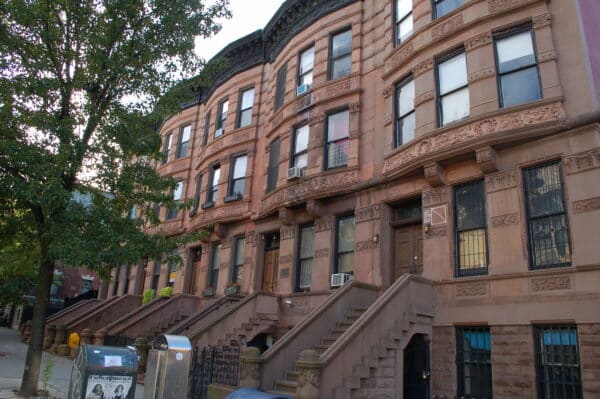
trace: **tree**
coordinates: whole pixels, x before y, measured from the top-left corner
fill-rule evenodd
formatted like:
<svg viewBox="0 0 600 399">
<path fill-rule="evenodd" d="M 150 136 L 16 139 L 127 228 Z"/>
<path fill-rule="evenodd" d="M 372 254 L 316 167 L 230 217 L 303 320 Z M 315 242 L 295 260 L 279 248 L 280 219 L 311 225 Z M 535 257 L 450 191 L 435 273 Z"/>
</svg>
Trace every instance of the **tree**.
<svg viewBox="0 0 600 399">
<path fill-rule="evenodd" d="M 20 237 L 3 244 L 3 251 L 17 251 L 38 270 L 32 332 L 20 394 L 27 397 L 36 393 L 40 367 L 44 328 L 55 262 L 61 260 L 65 265 L 90 267 L 106 277 L 114 266 L 137 262 L 143 257 L 164 257 L 178 242 L 158 234 L 149 234 L 149 228 L 159 222 L 152 204 L 159 203 L 167 207 L 177 206 L 168 193 L 175 187 L 174 180 L 159 177 L 152 166 L 160 159 L 158 128 L 166 116 L 176 113 L 180 105 L 192 99 L 191 81 L 181 81 L 182 76 L 197 72 L 202 65 L 193 52 L 195 36 L 211 36 L 221 28 L 214 19 L 229 16 L 228 0 L 215 0 L 208 7 L 200 0 L 6 0 L 0 3 L 0 205 L 4 207 L 2 215 L 18 222 L 18 234 L 29 239 L 34 251 L 24 252 Z M 136 220 L 125 217 L 132 206 L 136 206 L 139 216 Z"/>
</svg>

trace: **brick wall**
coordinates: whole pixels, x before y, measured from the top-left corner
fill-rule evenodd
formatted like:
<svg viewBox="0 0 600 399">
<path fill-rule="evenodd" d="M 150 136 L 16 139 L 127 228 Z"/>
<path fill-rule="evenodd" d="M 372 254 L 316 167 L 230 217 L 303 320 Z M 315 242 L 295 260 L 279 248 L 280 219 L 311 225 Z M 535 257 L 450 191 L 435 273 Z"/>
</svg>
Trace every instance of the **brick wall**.
<svg viewBox="0 0 600 399">
<path fill-rule="evenodd" d="M 431 346 L 431 393 L 433 398 L 454 398 L 456 391 L 456 373 L 455 360 L 456 356 L 455 331 L 454 327 L 433 327 Z"/>
<path fill-rule="evenodd" d="M 580 324 L 578 327 L 579 342 L 580 346 L 579 351 L 581 362 L 583 391 L 585 398 L 596 398 L 600 397 L 600 324 Z"/>
</svg>

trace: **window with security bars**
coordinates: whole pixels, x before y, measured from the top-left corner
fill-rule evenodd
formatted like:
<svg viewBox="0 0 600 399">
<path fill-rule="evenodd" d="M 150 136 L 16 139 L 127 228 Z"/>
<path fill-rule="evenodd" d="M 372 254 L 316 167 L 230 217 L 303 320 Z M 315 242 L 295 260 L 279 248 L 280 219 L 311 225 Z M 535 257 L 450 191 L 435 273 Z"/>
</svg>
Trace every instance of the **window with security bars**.
<svg viewBox="0 0 600 399">
<path fill-rule="evenodd" d="M 336 79 L 350 74 L 352 61 L 351 59 L 352 45 L 352 33 L 351 28 L 347 30 L 336 34 L 331 37 L 330 45 L 329 74 L 329 79 Z"/>
<path fill-rule="evenodd" d="M 336 246 L 335 273 L 345 273 L 354 274 L 354 256 L 355 234 L 355 220 L 354 215 L 346 217 L 338 218 L 336 226 Z"/>
<path fill-rule="evenodd" d="M 285 96 L 285 87 L 287 76 L 287 63 L 280 67 L 277 73 L 276 85 L 276 89 L 274 109 L 275 111 L 279 109 L 284 104 Z"/>
<path fill-rule="evenodd" d="M 395 17 L 395 44 L 398 45 L 406 40 L 413 32 L 413 14 L 412 16 L 413 8 L 413 0 L 396 0 Z"/>
<path fill-rule="evenodd" d="M 524 187 L 526 204 L 530 267 L 536 269 L 565 266 L 570 265 L 571 259 L 568 225 L 565 205 L 560 161 L 549 163 L 529 168 L 523 170 Z"/>
<path fill-rule="evenodd" d="M 537 326 L 534 330 L 536 357 L 536 366 L 538 399 L 578 399 L 582 398 L 581 376 L 577 332 L 576 326 L 570 325 L 559 325 L 555 326 Z"/>
<path fill-rule="evenodd" d="M 222 245 L 219 241 L 218 243 L 213 244 L 210 266 L 208 273 L 207 288 L 216 288 L 217 283 L 218 279 L 220 260 L 220 254 Z"/>
<path fill-rule="evenodd" d="M 349 110 L 346 110 L 328 115 L 327 122 L 326 165 L 326 169 L 329 169 L 347 165 L 348 160 L 349 142 Z"/>
<path fill-rule="evenodd" d="M 231 275 L 231 282 L 241 284 L 242 282 L 242 268 L 244 263 L 245 247 L 245 236 L 241 236 L 235 238 L 233 249 L 234 252 L 233 257 L 233 261 Z"/>
<path fill-rule="evenodd" d="M 457 276 L 466 276 L 471 275 L 486 274 L 488 265 L 487 256 L 487 233 L 485 203 L 485 192 L 483 179 L 458 186 L 454 188 L 456 230 Z"/>
<path fill-rule="evenodd" d="M 410 76 L 396 86 L 396 121 L 394 145 L 397 147 L 407 143 L 414 139 L 415 125 L 415 110 L 414 106 L 415 90 L 415 85 L 412 76 Z"/>
<path fill-rule="evenodd" d="M 296 280 L 297 280 L 296 287 L 296 291 L 306 291 L 310 290 L 312 278 L 312 269 L 314 253 L 313 247 L 314 239 L 314 226 L 305 226 L 300 229 L 300 236 L 298 254 L 298 264 Z"/>
<path fill-rule="evenodd" d="M 266 191 L 267 193 L 272 191 L 276 188 L 278 177 L 279 168 L 280 146 L 281 141 L 278 137 L 277 139 L 273 140 L 270 146 L 269 151 L 269 161 L 267 173 L 267 184 Z"/>
<path fill-rule="evenodd" d="M 464 328 L 457 328 L 456 340 L 457 348 L 456 356 L 457 370 L 457 396 L 461 398 L 478 399 L 483 399 L 492 398 L 492 377 L 491 350 L 490 329 L 487 327 L 466 327 Z"/>
</svg>

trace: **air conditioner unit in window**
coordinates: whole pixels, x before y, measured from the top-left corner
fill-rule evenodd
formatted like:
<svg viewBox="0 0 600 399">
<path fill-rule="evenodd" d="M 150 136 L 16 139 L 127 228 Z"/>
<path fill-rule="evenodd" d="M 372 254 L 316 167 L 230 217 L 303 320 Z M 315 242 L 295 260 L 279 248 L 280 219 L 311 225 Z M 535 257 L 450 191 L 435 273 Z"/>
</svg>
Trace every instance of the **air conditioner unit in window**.
<svg viewBox="0 0 600 399">
<path fill-rule="evenodd" d="M 331 275 L 330 286 L 333 287 L 339 287 L 352 280 L 353 278 L 352 274 L 346 273 L 337 273 Z"/>
<path fill-rule="evenodd" d="M 305 172 L 305 168 L 293 167 L 288 169 L 287 180 L 292 180 L 300 178 L 302 176 L 304 176 Z"/>
<path fill-rule="evenodd" d="M 224 133 L 224 129 L 222 128 L 218 128 L 220 129 L 215 130 L 215 138 L 218 137 L 222 136 Z"/>
<path fill-rule="evenodd" d="M 298 96 L 303 94 L 309 91 L 311 87 L 310 84 L 304 84 L 297 87 L 296 94 Z"/>
</svg>

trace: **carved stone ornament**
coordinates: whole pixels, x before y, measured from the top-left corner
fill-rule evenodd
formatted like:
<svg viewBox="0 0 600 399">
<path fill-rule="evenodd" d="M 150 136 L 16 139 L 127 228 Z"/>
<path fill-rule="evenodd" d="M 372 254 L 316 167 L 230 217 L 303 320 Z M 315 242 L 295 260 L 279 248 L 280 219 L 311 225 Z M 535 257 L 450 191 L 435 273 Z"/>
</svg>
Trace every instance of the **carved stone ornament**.
<svg viewBox="0 0 600 399">
<path fill-rule="evenodd" d="M 538 53 L 538 62 L 542 63 L 543 62 L 551 61 L 555 60 L 559 57 L 554 49 L 550 49 Z"/>
<path fill-rule="evenodd" d="M 485 177 L 486 183 L 486 187 L 488 192 L 494 192 L 516 187 L 517 185 L 517 172 L 514 170 L 510 170 L 501 172 L 490 175 Z"/>
<path fill-rule="evenodd" d="M 247 245 L 252 245 L 253 247 L 256 246 L 256 233 L 253 231 L 249 232 L 246 232 L 245 235 L 245 241 Z"/>
<path fill-rule="evenodd" d="M 439 204 L 448 202 L 448 187 L 438 187 L 440 188 L 433 189 L 422 193 L 422 207 L 428 207 Z"/>
<path fill-rule="evenodd" d="M 379 245 L 379 240 L 375 241 L 371 240 L 366 240 L 364 241 L 356 242 L 355 246 L 357 252 L 374 249 L 378 247 Z"/>
<path fill-rule="evenodd" d="M 328 97 L 334 97 L 340 95 L 349 91 L 353 89 L 357 83 L 353 77 L 350 77 L 334 84 L 330 85 L 325 88 L 325 95 Z"/>
<path fill-rule="evenodd" d="M 573 213 L 578 214 L 595 210 L 600 210 L 600 197 L 592 198 L 573 202 Z"/>
<path fill-rule="evenodd" d="M 317 200 L 310 200 L 306 202 L 306 209 L 308 214 L 313 218 L 317 218 L 321 216 L 322 216 L 323 212 L 321 202 Z"/>
<path fill-rule="evenodd" d="M 449 35 L 457 30 L 463 26 L 463 17 L 462 12 L 449 19 L 433 27 L 431 31 L 432 37 L 435 40 L 439 39 L 445 36 Z"/>
<path fill-rule="evenodd" d="M 422 61 L 416 65 L 413 69 L 413 73 L 414 77 L 416 77 L 432 69 L 433 69 L 433 58 L 429 58 L 423 61 Z"/>
<path fill-rule="evenodd" d="M 315 220 L 315 232 L 321 232 L 329 230 L 333 229 L 332 228 L 332 218 L 329 216 L 325 216 L 327 217 L 322 217 Z"/>
<path fill-rule="evenodd" d="M 474 36 L 470 38 L 465 41 L 465 48 L 469 51 L 481 46 L 488 44 L 492 42 L 492 33 L 488 31 Z"/>
<path fill-rule="evenodd" d="M 389 158 L 384 162 L 383 173 L 386 174 L 413 161 L 440 150 L 460 145 L 478 138 L 506 131 L 528 127 L 553 121 L 561 121 L 564 117 L 565 113 L 561 103 L 554 103 L 512 113 L 495 116 L 449 130 L 412 142 Z"/>
<path fill-rule="evenodd" d="M 495 67 L 491 67 L 487 68 L 484 68 L 476 71 L 470 74 L 469 73 L 468 79 L 469 83 L 473 83 L 479 80 L 484 79 L 490 77 L 495 77 L 496 73 Z"/>
<path fill-rule="evenodd" d="M 386 126 L 390 125 L 393 121 L 393 118 L 391 114 L 384 116 L 384 125 Z"/>
<path fill-rule="evenodd" d="M 284 207 L 280 207 L 278 211 L 278 216 L 279 222 L 283 225 L 288 226 L 292 224 L 294 219 L 294 214 L 292 210 L 288 208 Z"/>
<path fill-rule="evenodd" d="M 493 173 L 498 171 L 496 152 L 492 147 L 488 146 L 476 150 L 476 160 L 479 167 L 482 172 L 486 174 Z"/>
<path fill-rule="evenodd" d="M 391 96 L 394 91 L 394 87 L 391 85 L 384 88 L 383 93 L 384 98 L 389 98 L 387 97 Z"/>
<path fill-rule="evenodd" d="M 329 256 L 329 250 L 328 248 L 324 248 L 324 249 L 315 250 L 314 255 L 314 257 L 315 259 L 320 258 L 324 258 Z"/>
<path fill-rule="evenodd" d="M 355 222 L 358 223 L 380 218 L 380 204 L 375 204 L 362 208 L 356 209 L 355 214 Z"/>
<path fill-rule="evenodd" d="M 502 227 L 511 225 L 515 225 L 519 223 L 519 218 L 518 213 L 510 213 L 512 214 L 507 214 L 503 215 L 495 216 L 491 218 L 492 226 L 495 227 Z"/>
<path fill-rule="evenodd" d="M 446 173 L 444 168 L 439 164 L 434 162 L 429 164 L 424 165 L 424 175 L 426 180 L 430 186 L 434 187 L 438 187 L 446 185 Z"/>
<path fill-rule="evenodd" d="M 550 291 L 567 289 L 571 289 L 571 280 L 570 276 L 558 276 L 556 277 L 552 277 L 531 279 L 531 289 L 536 292 L 543 291 Z"/>
<path fill-rule="evenodd" d="M 490 13 L 494 13 L 503 11 L 526 4 L 532 2 L 532 0 L 488 0 L 488 9 Z"/>
<path fill-rule="evenodd" d="M 433 239 L 445 237 L 447 236 L 447 226 L 442 226 L 438 227 L 432 227 L 429 231 L 429 232 L 425 234 L 425 239 Z"/>
<path fill-rule="evenodd" d="M 292 259 L 293 259 L 292 255 L 284 255 L 279 257 L 279 264 L 287 264 L 292 263 Z"/>
<path fill-rule="evenodd" d="M 543 14 L 539 15 L 533 17 L 533 25 L 536 29 L 544 26 L 548 26 L 551 25 L 552 21 L 552 15 L 548 12 Z"/>
<path fill-rule="evenodd" d="M 488 290 L 488 285 L 484 283 L 478 283 L 474 284 L 460 284 L 455 286 L 455 297 L 470 297 L 487 296 Z"/>
<path fill-rule="evenodd" d="M 282 226 L 280 229 L 280 240 L 286 240 L 295 238 L 296 229 L 295 226 Z"/>
<path fill-rule="evenodd" d="M 412 40 L 404 46 L 397 50 L 394 55 L 385 62 L 384 70 L 386 74 L 397 68 L 405 63 L 405 61 L 413 55 L 415 51 L 414 46 Z"/>
<path fill-rule="evenodd" d="M 222 206 L 210 208 L 198 213 L 194 220 L 194 224 L 199 225 L 204 225 L 210 223 L 214 223 L 218 221 L 223 221 L 245 217 L 249 209 L 248 202 L 239 202 L 235 204 L 229 204 Z"/>
<path fill-rule="evenodd" d="M 600 168 L 600 149 L 595 149 L 584 153 L 580 153 L 569 156 L 565 158 L 563 163 L 564 165 L 565 172 L 567 175 L 574 174 L 597 168 Z"/>
<path fill-rule="evenodd" d="M 353 103 L 349 104 L 349 112 L 352 113 L 356 113 L 360 111 L 360 103 L 356 102 L 358 103 Z"/>
</svg>

